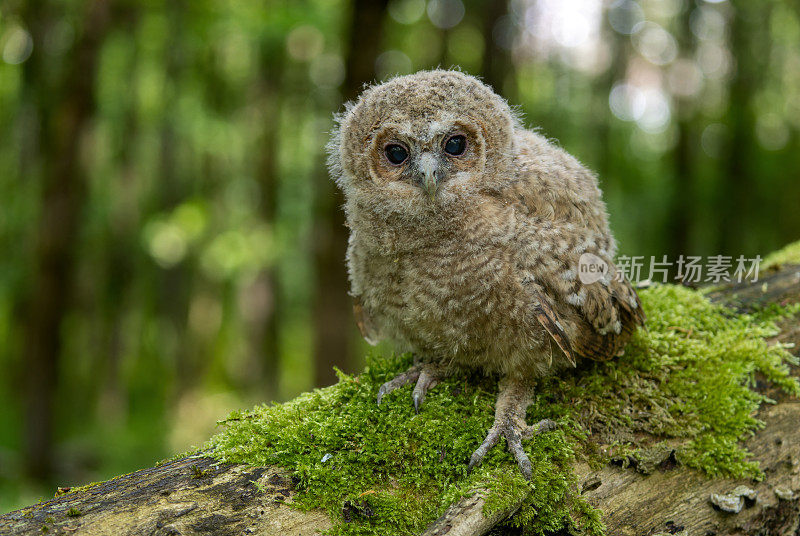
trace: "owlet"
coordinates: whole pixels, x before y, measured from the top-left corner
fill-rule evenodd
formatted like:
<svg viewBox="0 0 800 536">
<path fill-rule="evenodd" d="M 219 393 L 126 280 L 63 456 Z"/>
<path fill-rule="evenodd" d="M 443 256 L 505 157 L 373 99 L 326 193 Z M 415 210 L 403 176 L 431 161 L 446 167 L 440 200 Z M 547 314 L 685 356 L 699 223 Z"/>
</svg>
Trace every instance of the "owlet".
<svg viewBox="0 0 800 536">
<path fill-rule="evenodd" d="M 530 478 L 532 467 L 520 441 L 554 426 L 548 419 L 529 427 L 524 420 L 535 378 L 572 366 L 581 358 L 605 360 L 621 353 L 632 332 L 646 320 L 635 290 L 616 272 L 612 261 L 616 250 L 596 177 L 571 156 L 532 130 L 525 130 L 506 102 L 482 82 L 459 71 L 433 70 L 399 77 L 368 89 L 341 114 L 329 147 L 331 173 L 346 197 L 345 210 L 350 233 L 347 261 L 357 323 L 368 342 L 388 339 L 415 355 L 415 366 L 380 387 L 377 399 L 405 384 L 415 383 L 411 397 L 418 412 L 427 391 L 446 375 L 475 368 L 500 378 L 494 423 L 468 464 L 473 468 L 503 436 L 525 477 Z"/>
</svg>

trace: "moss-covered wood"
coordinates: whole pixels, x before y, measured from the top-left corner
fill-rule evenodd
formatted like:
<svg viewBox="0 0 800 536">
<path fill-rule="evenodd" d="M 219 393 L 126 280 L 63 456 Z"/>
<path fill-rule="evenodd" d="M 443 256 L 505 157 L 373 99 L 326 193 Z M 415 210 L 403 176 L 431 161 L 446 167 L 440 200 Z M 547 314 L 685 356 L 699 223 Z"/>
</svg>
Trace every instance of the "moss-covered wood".
<svg viewBox="0 0 800 536">
<path fill-rule="evenodd" d="M 75 490 L 64 490 L 52 500 L 25 508 L 0 517 L 0 535 L 52 534 L 61 535 L 77 534 L 113 536 L 140 535 L 174 536 L 192 534 L 208 534 L 221 536 L 251 534 L 275 536 L 320 533 L 331 526 L 329 519 L 320 512 L 299 511 L 290 507 L 296 489 L 288 472 L 276 467 L 264 468 L 218 463 L 209 458 L 186 457 Z"/>
<path fill-rule="evenodd" d="M 389 468 L 376 475 L 374 488 L 344 490 L 352 495 L 351 500 L 337 502 L 338 495 L 325 488 L 327 482 L 347 482 L 338 471 L 351 469 L 354 485 L 364 483 L 354 466 L 341 465 L 347 459 L 369 461 L 369 456 L 381 454 L 357 443 L 359 433 L 349 435 L 339 446 L 333 437 L 294 438 L 308 453 L 258 450 L 262 435 L 240 445 L 231 442 L 237 435 L 220 436 L 208 445 L 226 459 L 287 461 L 292 470 L 223 463 L 207 458 L 184 458 L 63 495 L 53 500 L 0 517 L 0 534 L 28 534 L 39 530 L 57 534 L 188 534 L 205 532 L 217 534 L 314 534 L 332 530 L 340 533 L 385 534 L 388 526 L 373 523 L 375 519 L 395 515 L 402 530 L 388 533 L 481 535 L 518 509 L 517 525 L 547 515 L 555 528 L 576 511 L 591 515 L 590 505 L 602 511 L 607 534 L 794 534 L 798 523 L 800 488 L 800 402 L 786 394 L 772 360 L 761 367 L 775 382 L 758 381 L 756 390 L 777 402 L 760 406 L 757 416 L 765 426 L 745 443 L 752 457 L 739 459 L 740 447 L 707 443 L 727 435 L 702 436 L 709 419 L 686 420 L 677 410 L 624 417 L 632 426 L 603 425 L 585 411 L 576 414 L 577 427 L 590 425 L 592 433 L 581 438 L 583 446 L 598 448 L 594 455 L 577 455 L 565 469 L 572 475 L 566 484 L 542 474 L 539 489 L 530 490 L 502 474 L 504 460 L 501 449 L 482 475 L 456 475 L 446 495 L 439 495 L 431 481 L 397 478 Z M 783 264 L 754 284 L 736 285 L 713 292 L 714 299 L 731 302 L 740 313 L 772 302 L 784 306 L 800 302 L 800 266 Z M 444 384 L 438 401 L 434 393 L 420 419 L 439 420 L 454 394 L 466 392 L 481 404 L 480 387 Z M 743 509 L 735 514 L 718 511 L 709 500 L 713 492 L 723 497 L 742 484 L 754 490 L 756 500 L 742 499 Z M 270 422 L 257 417 L 281 417 L 263 409 L 233 417 L 229 425 L 237 433 L 249 429 L 270 434 Z M 541 463 L 565 463 L 557 455 L 569 431 L 529 446 L 550 453 Z M 347 378 L 335 397 L 347 390 L 354 398 L 370 388 L 358 382 L 379 381 L 381 371 L 367 371 L 361 379 Z M 789 343 L 800 339 L 800 321 L 796 316 L 782 320 L 779 340 Z M 677 339 L 667 341 L 672 349 L 694 344 L 695 335 L 680 324 L 674 326 Z M 759 426 L 746 410 L 741 418 L 724 421 L 739 433 Z M 571 505 L 571 509 L 556 507 L 544 512 L 541 507 L 561 486 L 567 491 L 560 501 Z M 444 512 L 440 519 L 426 529 L 409 518 Z M 469 486 L 457 487 L 470 477 L 476 490 L 481 482 L 491 482 L 491 488 L 469 493 Z M 557 394 L 543 394 L 542 407 L 561 405 Z M 320 434 L 340 434 L 342 429 L 322 424 L 313 429 Z M 682 438 L 676 425 L 694 421 L 696 429 Z M 740 479 L 708 478 L 717 468 L 720 474 L 749 475 Z M 651 381 L 640 384 L 643 392 L 664 379 L 648 372 Z M 389 402 L 400 411 L 408 405 L 401 393 Z M 446 448 L 430 464 L 450 464 Z M 575 526 L 597 532 L 597 525 L 576 519 Z M 750 350 L 740 339 L 728 343 L 742 352 Z M 759 399 L 741 398 L 746 408 L 757 407 Z M 415 503 L 419 503 L 411 512 L 390 509 Z M 523 534 L 521 529 L 510 527 L 497 534 Z M 674 404 L 674 400 L 653 398 L 654 405 Z M 673 423 L 652 416 L 678 415 Z M 723 320 L 716 319 L 707 326 L 712 333 Z M 288 420 L 283 426 L 298 433 L 311 428 L 293 428 Z M 336 451 L 314 453 L 313 445 Z M 746 377 L 753 371 L 741 369 L 737 378 Z M 323 506 L 331 516 L 308 507 Z M 452 500 L 453 507 L 441 506 L 443 500 Z M 710 461 L 703 457 L 704 451 L 714 454 Z M 414 434 L 413 424 L 401 429 Z M 286 506 L 296 501 L 305 509 Z M 766 334 L 757 328 L 752 338 Z M 446 421 L 436 433 L 446 433 Z M 340 398 L 331 407 L 350 401 Z M 423 444 L 418 455 L 428 455 Z M 764 352 L 757 344 L 752 351 Z M 604 459 L 618 464 L 601 464 Z"/>
</svg>

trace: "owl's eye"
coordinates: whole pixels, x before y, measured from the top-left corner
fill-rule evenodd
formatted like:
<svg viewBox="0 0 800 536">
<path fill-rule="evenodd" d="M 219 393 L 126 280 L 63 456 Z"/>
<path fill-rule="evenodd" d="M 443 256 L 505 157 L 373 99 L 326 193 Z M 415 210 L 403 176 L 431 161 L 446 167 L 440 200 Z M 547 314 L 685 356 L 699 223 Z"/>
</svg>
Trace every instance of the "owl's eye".
<svg viewBox="0 0 800 536">
<path fill-rule="evenodd" d="M 461 155 L 465 152 L 467 143 L 465 135 L 454 135 L 447 140 L 444 146 L 445 152 L 453 156 L 457 156 Z"/>
<path fill-rule="evenodd" d="M 408 157 L 408 151 L 402 146 L 398 144 L 390 144 L 385 147 L 385 154 L 390 163 L 397 165 L 402 164 Z"/>
</svg>

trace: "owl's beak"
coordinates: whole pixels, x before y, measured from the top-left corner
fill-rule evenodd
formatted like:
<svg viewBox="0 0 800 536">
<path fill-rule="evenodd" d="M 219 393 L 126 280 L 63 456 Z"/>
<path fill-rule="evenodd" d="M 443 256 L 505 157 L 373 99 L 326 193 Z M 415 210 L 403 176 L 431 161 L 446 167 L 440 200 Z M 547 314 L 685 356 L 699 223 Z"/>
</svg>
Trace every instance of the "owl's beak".
<svg viewBox="0 0 800 536">
<path fill-rule="evenodd" d="M 420 174 L 421 186 L 424 191 L 431 200 L 434 198 L 438 187 L 437 179 L 439 179 L 439 164 L 435 156 L 430 153 L 423 153 L 419 159 L 418 166 Z"/>
<path fill-rule="evenodd" d="M 437 191 L 436 170 L 432 171 L 423 175 L 422 185 L 423 189 L 427 195 L 432 201 Z"/>
</svg>

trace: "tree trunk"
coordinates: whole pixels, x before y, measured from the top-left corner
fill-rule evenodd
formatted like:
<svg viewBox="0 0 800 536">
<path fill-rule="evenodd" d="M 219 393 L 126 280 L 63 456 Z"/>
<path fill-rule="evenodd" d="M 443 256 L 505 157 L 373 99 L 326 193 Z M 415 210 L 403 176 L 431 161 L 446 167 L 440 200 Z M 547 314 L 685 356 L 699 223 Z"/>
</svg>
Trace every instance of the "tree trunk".
<svg viewBox="0 0 800 536">
<path fill-rule="evenodd" d="M 508 1 L 487 0 L 484 5 L 484 13 L 482 31 L 484 49 L 481 70 L 483 80 L 496 91 L 511 98 L 516 91 L 512 92 L 506 88 L 506 81 L 509 75 L 513 70 L 509 52 L 498 45 L 495 38 L 498 23 L 507 15 L 508 7 Z"/>
<path fill-rule="evenodd" d="M 342 195 L 324 171 L 320 171 L 317 192 L 317 211 L 315 257 L 316 276 L 314 314 L 314 356 L 315 370 L 314 381 L 316 386 L 330 385 L 336 381 L 333 366 L 347 370 L 351 347 L 350 340 L 353 332 L 352 303 L 346 292 L 347 286 L 347 274 L 344 262 L 348 238 L 344 217 L 341 207 L 344 202 Z M 364 84 L 375 79 L 375 62 L 379 51 L 386 8 L 388 0 L 354 0 L 349 28 L 350 32 L 343 89 L 344 100 L 351 100 L 357 97 Z"/>
<path fill-rule="evenodd" d="M 54 7 L 45 2 L 30 2 L 24 14 L 26 24 L 31 31 L 35 49 L 24 68 L 24 86 L 38 120 L 38 152 L 42 167 L 41 213 L 36 232 L 35 258 L 30 291 L 24 306 L 26 315 L 24 352 L 26 409 L 25 460 L 27 473 L 36 480 L 49 480 L 52 474 L 54 406 L 60 355 L 62 351 L 62 323 L 68 309 L 76 254 L 80 215 L 84 200 L 86 185 L 80 157 L 80 139 L 94 110 L 94 82 L 99 50 L 109 21 L 109 4 L 103 0 L 88 3 L 85 26 L 72 51 L 67 54 L 68 63 L 55 70 L 61 74 L 52 84 L 54 65 L 47 61 L 44 42 L 54 20 L 50 17 Z"/>
<path fill-rule="evenodd" d="M 696 213 L 692 206 L 692 200 L 696 197 L 694 191 L 696 182 L 693 149 L 695 144 L 693 123 L 694 111 L 694 101 L 690 98 L 677 96 L 675 110 L 678 136 L 673 154 L 674 177 L 668 217 L 670 222 L 669 231 L 668 253 L 670 258 L 677 258 L 690 252 L 690 236 L 692 224 L 692 215 Z M 694 49 L 690 21 L 694 8 L 688 4 L 678 19 L 679 28 L 676 34 L 679 47 L 679 58 L 693 57 Z"/>
<path fill-rule="evenodd" d="M 188 457 L 112 479 L 0 517 L 0 532 L 9 536 L 34 533 L 46 526 L 49 533 L 99 535 L 153 534 L 172 535 L 209 531 L 215 534 L 316 535 L 332 526 L 330 519 L 320 511 L 302 511 L 289 507 L 296 492 L 288 471 L 274 467 L 255 467 L 218 463 L 211 459 Z M 758 415 L 767 425 L 745 443 L 764 471 L 767 479 L 759 483 L 748 480 L 710 479 L 699 472 L 669 463 L 647 476 L 631 468 L 609 466 L 597 470 L 578 462 L 575 467 L 582 495 L 603 512 L 609 535 L 669 534 L 704 535 L 766 535 L 786 536 L 796 534 L 800 520 L 800 426 L 800 401 L 769 390 L 776 404 L 763 406 Z M 791 265 L 761 278 L 758 282 L 730 285 L 711 294 L 712 299 L 739 309 L 771 303 L 800 303 L 800 265 Z M 515 505 L 486 519 L 482 514 L 483 498 L 480 492 L 457 503 L 425 531 L 424 536 L 480 536 L 517 510 Z M 755 491 L 755 499 L 744 503 L 745 508 L 736 515 L 715 510 L 709 499 L 712 493 L 727 494 L 740 484 Z M 800 343 L 800 316 L 785 321 L 777 341 Z"/>
<path fill-rule="evenodd" d="M 275 126 L 280 124 L 281 94 L 278 82 L 283 76 L 283 54 L 282 50 L 264 45 L 262 51 L 259 86 L 264 112 L 263 127 L 259 143 L 261 155 L 257 162 L 256 174 L 260 189 L 260 202 L 261 216 L 275 233 L 277 217 L 279 184 L 278 153 L 280 140 L 279 129 Z M 267 398 L 274 399 L 278 393 L 280 367 L 280 297 L 281 289 L 278 266 L 275 264 L 263 269 L 252 286 L 251 292 L 261 297 L 248 320 L 251 339 L 252 359 L 257 378 L 262 385 Z"/>
<path fill-rule="evenodd" d="M 186 70 L 185 31 L 189 11 L 183 0 L 173 0 L 167 4 L 166 17 L 171 29 L 164 51 L 165 82 L 163 92 L 166 103 L 159 127 L 159 150 L 157 171 L 159 178 L 154 194 L 154 203 L 157 211 L 168 214 L 176 208 L 187 194 L 187 188 L 181 175 L 178 156 L 181 148 L 180 135 L 177 131 L 177 110 L 182 73 Z M 173 265 L 163 267 L 156 272 L 152 297 L 155 313 L 159 318 L 160 328 L 172 330 L 179 339 L 187 334 L 188 311 L 194 275 L 184 259 Z M 176 395 L 179 396 L 193 387 L 200 378 L 201 363 L 185 344 L 170 348 L 175 365 Z"/>
<path fill-rule="evenodd" d="M 770 3 L 757 6 L 748 2 L 733 2 L 735 10 L 730 29 L 731 53 L 736 60 L 735 71 L 730 87 L 729 110 L 726 120 L 728 142 L 725 157 L 727 168 L 720 180 L 722 184 L 718 187 L 721 221 L 718 251 L 741 251 L 746 254 L 755 250 L 749 230 L 756 201 L 754 197 L 756 172 L 750 165 L 756 143 L 753 134 L 755 130 L 755 115 L 752 102 L 764 79 L 765 58 L 769 57 L 770 47 L 768 27 Z"/>
</svg>

